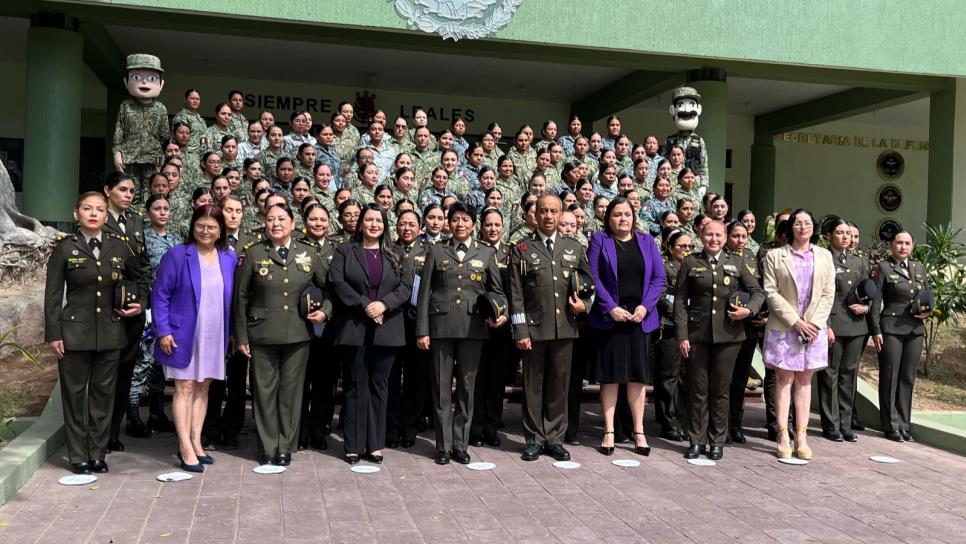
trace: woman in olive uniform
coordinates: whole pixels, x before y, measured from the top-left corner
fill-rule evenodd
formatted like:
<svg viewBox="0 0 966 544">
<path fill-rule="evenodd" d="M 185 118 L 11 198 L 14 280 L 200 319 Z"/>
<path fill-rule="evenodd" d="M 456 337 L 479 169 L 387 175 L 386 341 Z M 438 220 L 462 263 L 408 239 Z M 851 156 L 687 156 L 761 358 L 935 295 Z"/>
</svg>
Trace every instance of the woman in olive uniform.
<svg viewBox="0 0 966 544">
<path fill-rule="evenodd" d="M 704 453 L 712 460 L 721 460 L 726 439 L 729 404 L 729 387 L 735 361 L 745 336 L 742 320 L 756 313 L 765 299 L 764 292 L 753 275 L 744 266 L 742 261 L 724 251 L 725 225 L 719 221 L 711 221 L 702 230 L 703 252 L 686 257 L 678 272 L 674 306 L 674 320 L 679 350 L 687 361 L 688 405 L 689 422 L 688 427 L 690 446 L 684 456 L 691 460 Z M 736 307 L 730 302 L 736 291 L 745 291 L 751 295 L 745 307 Z"/>
<path fill-rule="evenodd" d="M 878 353 L 879 369 L 879 399 L 881 426 L 887 438 L 896 442 L 914 441 L 910 431 L 912 397 L 917 368 L 923 347 L 925 327 L 923 321 L 930 316 L 931 311 L 920 311 L 915 301 L 921 290 L 928 287 L 928 279 L 921 263 L 911 258 L 915 243 L 910 232 L 899 232 L 891 242 L 891 256 L 877 265 L 874 275 L 879 294 L 872 300 L 871 319 L 871 331 L 874 344 Z"/>
<path fill-rule="evenodd" d="M 472 240 L 475 221 L 474 211 L 457 202 L 450 207 L 448 219 L 452 236 L 446 243 L 437 243 L 429 247 L 421 275 L 417 308 L 416 335 L 418 348 L 430 351 L 436 418 L 436 464 L 448 464 L 451 457 L 460 464 L 469 464 L 470 457 L 466 450 L 472 419 L 476 377 L 483 345 L 488 336 L 487 323 L 477 305 L 477 298 L 491 292 L 503 296 L 503 290 L 493 248 Z M 456 366 L 457 400 L 454 414 L 451 408 L 451 387 Z M 493 326 L 507 320 L 503 315 Z"/>
<path fill-rule="evenodd" d="M 667 255 L 664 260 L 666 282 L 664 295 L 659 300 L 657 308 L 661 317 L 661 334 L 657 344 L 657 371 L 658 379 L 655 383 L 655 392 L 656 416 L 662 428 L 661 437 L 674 441 L 684 441 L 687 421 L 686 412 L 686 389 L 682 365 L 683 361 L 676 341 L 673 314 L 677 277 L 681 264 L 694 248 L 690 235 L 686 232 L 679 230 L 671 230 L 664 237 L 667 243 Z"/>
<path fill-rule="evenodd" d="M 118 378 L 118 365 L 121 352 L 129 345 L 125 322 L 143 312 L 140 302 L 127 304 L 121 310 L 113 299 L 116 284 L 123 279 L 139 280 L 138 300 L 146 300 L 149 288 L 136 267 L 138 257 L 127 244 L 112 233 L 101 230 L 108 216 L 108 201 L 102 194 L 91 192 L 80 196 L 74 211 L 80 232 L 58 239 L 48 263 L 45 296 L 45 340 L 59 361 L 58 366 L 63 403 L 65 430 L 69 463 L 75 473 L 109 472 L 105 462 Z M 121 405 L 126 404 L 127 388 L 121 396 Z"/>
<path fill-rule="evenodd" d="M 859 360 L 868 335 L 869 301 L 862 302 L 855 295 L 861 282 L 869 278 L 869 268 L 865 260 L 849 251 L 852 238 L 850 225 L 844 219 L 836 219 L 829 227 L 828 238 L 835 268 L 835 293 L 829 320 L 829 366 L 818 374 L 818 394 L 823 433 L 827 439 L 837 442 L 846 441 L 855 442 L 857 438 L 851 427 L 855 386 Z"/>
<path fill-rule="evenodd" d="M 297 446 L 305 372 L 314 325 L 321 325 L 331 314 L 331 302 L 326 299 L 322 309 L 313 311 L 304 317 L 299 315 L 300 296 L 308 286 L 325 288 L 327 267 L 313 245 L 292 237 L 294 219 L 291 209 L 284 205 L 273 204 L 267 209 L 266 240 L 247 249 L 240 257 L 235 279 L 234 311 L 236 339 L 239 351 L 250 358 L 252 363 L 254 409 L 258 435 L 257 448 L 259 462 L 285 466 L 291 463 L 291 454 Z"/>
</svg>

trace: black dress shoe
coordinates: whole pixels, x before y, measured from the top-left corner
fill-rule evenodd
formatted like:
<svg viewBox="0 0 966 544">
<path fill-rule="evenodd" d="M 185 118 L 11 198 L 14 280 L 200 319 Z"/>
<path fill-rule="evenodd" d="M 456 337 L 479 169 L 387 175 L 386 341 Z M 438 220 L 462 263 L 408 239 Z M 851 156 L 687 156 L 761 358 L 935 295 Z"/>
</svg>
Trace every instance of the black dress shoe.
<svg viewBox="0 0 966 544">
<path fill-rule="evenodd" d="M 844 442 L 844 438 L 841 432 L 834 431 L 830 431 L 828 432 L 823 432 L 823 436 L 827 439 L 834 442 Z"/>
<path fill-rule="evenodd" d="M 281 453 L 276 456 L 274 460 L 274 464 L 278 466 L 287 466 L 291 465 L 292 457 L 291 453 Z"/>
<path fill-rule="evenodd" d="M 885 438 L 886 438 L 892 441 L 899 442 L 904 442 L 904 437 L 898 432 L 894 431 L 890 431 L 885 433 Z"/>
<path fill-rule="evenodd" d="M 909 442 L 915 442 L 915 440 L 909 431 L 903 430 L 899 431 L 904 441 Z"/>
<path fill-rule="evenodd" d="M 844 441 L 847 442 L 857 442 L 857 435 L 849 430 L 842 432 L 842 436 Z"/>
<path fill-rule="evenodd" d="M 853 422 L 851 425 L 851 430 L 858 431 L 865 431 L 866 427 L 858 423 Z"/>
<path fill-rule="evenodd" d="M 137 438 L 148 438 L 151 434 L 151 429 L 142 421 L 139 418 L 135 419 L 128 418 L 128 422 L 125 428 L 125 434 Z"/>
<path fill-rule="evenodd" d="M 180 463 L 181 469 L 187 472 L 202 473 L 204 472 L 204 466 L 200 462 L 195 464 L 188 464 L 184 461 L 183 457 L 179 450 L 176 455 Z"/>
<path fill-rule="evenodd" d="M 549 445 L 543 447 L 543 453 L 551 457 L 557 461 L 567 461 L 571 460 L 571 454 L 560 444 Z"/>
<path fill-rule="evenodd" d="M 615 450 L 614 446 L 604 446 L 602 445 L 598 447 L 598 452 L 606 456 L 612 456 Z M 602 439 L 608 435 L 612 435 L 615 433 L 612 431 L 604 431 L 603 434 Z"/>
<path fill-rule="evenodd" d="M 727 443 L 746 444 L 747 440 L 743 433 L 740 429 L 729 431 L 727 439 Z"/>
<path fill-rule="evenodd" d="M 209 455 L 198 455 L 197 457 L 200 463 L 206 465 L 211 465 L 215 463 L 215 459 Z"/>
<path fill-rule="evenodd" d="M 477 435 L 475 435 L 470 437 L 469 441 L 469 445 L 475 447 L 482 447 L 484 444 L 482 437 Z"/>
<path fill-rule="evenodd" d="M 400 442 L 400 446 L 403 448 L 410 448 L 414 446 L 415 444 L 415 439 L 409 438 L 403 438 Z"/>
<path fill-rule="evenodd" d="M 80 462 L 78 463 L 71 463 L 70 466 L 72 471 L 76 474 L 92 474 L 92 469 L 91 465 L 87 462 Z"/>
<path fill-rule="evenodd" d="M 501 447 L 501 441 L 498 435 L 495 433 L 492 434 L 484 433 L 482 437 L 483 443 L 488 446 L 493 447 Z"/>
<path fill-rule="evenodd" d="M 90 470 L 94 473 L 109 473 L 109 467 L 103 459 L 98 459 L 90 461 Z"/>
<path fill-rule="evenodd" d="M 651 451 L 651 446 L 647 445 L 640 446 L 635 443 L 634 452 L 645 457 L 650 455 Z M 643 432 L 639 433 L 634 431 L 633 435 L 638 436 L 645 436 Z"/>
<path fill-rule="evenodd" d="M 344 459 L 348 464 L 353 465 L 357 464 L 360 460 L 359 454 L 349 453 L 344 453 Z"/>
<path fill-rule="evenodd" d="M 685 440 L 685 436 L 682 432 L 675 429 L 663 429 L 661 435 L 662 438 L 671 441 L 679 442 Z"/>
<path fill-rule="evenodd" d="M 437 465 L 448 465 L 450 462 L 450 456 L 449 452 L 443 451 L 438 451 L 434 459 L 434 460 Z"/>
<path fill-rule="evenodd" d="M 371 453 L 366 455 L 366 459 L 376 464 L 382 464 L 384 460 L 384 456 L 381 454 L 371 454 Z"/>
<path fill-rule="evenodd" d="M 711 446 L 707 452 L 707 458 L 715 461 L 720 460 L 723 456 L 723 447 L 717 446 Z"/>
<path fill-rule="evenodd" d="M 452 460 L 460 464 L 468 465 L 471 461 L 470 455 L 464 450 L 453 450 L 451 453 Z"/>
<path fill-rule="evenodd" d="M 705 453 L 705 445 L 697 445 L 691 444 L 684 454 L 684 458 L 689 459 L 697 459 L 700 455 Z"/>
<path fill-rule="evenodd" d="M 541 447 L 536 444 L 527 444 L 520 458 L 525 461 L 534 461 L 538 459 L 540 455 L 541 451 Z"/>
<path fill-rule="evenodd" d="M 310 442 L 311 447 L 317 450 L 327 450 L 328 446 L 327 439 L 324 435 L 320 437 L 311 437 Z"/>
<path fill-rule="evenodd" d="M 239 444 L 236 436 L 232 435 L 223 435 L 218 445 L 218 449 L 223 450 L 235 450 L 239 449 Z"/>
<path fill-rule="evenodd" d="M 124 445 L 118 438 L 114 438 L 109 440 L 107 445 L 106 452 L 107 453 L 117 452 L 121 452 L 125 451 Z"/>
<path fill-rule="evenodd" d="M 202 448 L 205 450 L 217 451 L 218 447 L 218 442 L 220 441 L 220 437 L 216 435 L 202 435 L 201 440 L 202 444 Z"/>
</svg>

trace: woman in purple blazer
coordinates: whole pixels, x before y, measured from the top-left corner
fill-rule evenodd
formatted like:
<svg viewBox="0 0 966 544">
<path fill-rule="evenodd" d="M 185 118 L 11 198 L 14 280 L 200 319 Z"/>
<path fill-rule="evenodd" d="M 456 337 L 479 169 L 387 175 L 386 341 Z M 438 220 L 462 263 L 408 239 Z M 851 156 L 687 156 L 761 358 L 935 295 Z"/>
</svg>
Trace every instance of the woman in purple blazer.
<svg viewBox="0 0 966 544">
<path fill-rule="evenodd" d="M 201 433 L 208 402 L 208 388 L 212 380 L 223 380 L 225 376 L 225 363 L 230 331 L 230 308 L 236 255 L 227 245 L 224 218 L 220 209 L 212 205 L 202 205 L 193 212 L 186 244 L 172 247 L 160 261 L 152 296 L 152 313 L 156 342 L 155 357 L 165 368 L 166 378 L 175 380 L 175 393 L 172 408 L 179 444 L 178 458 L 184 471 L 203 472 L 203 464 L 212 464 L 215 460 L 206 454 L 201 444 Z"/>
<path fill-rule="evenodd" d="M 649 354 L 651 332 L 658 328 L 660 319 L 655 309 L 665 283 L 664 267 L 657 244 L 649 234 L 636 231 L 634 212 L 626 198 L 618 197 L 610 202 L 604 217 L 603 231 L 594 233 L 589 243 L 588 258 L 596 289 L 596 298 L 588 317 L 588 326 L 599 331 L 594 373 L 600 386 L 605 429 L 599 451 L 607 456 L 614 453 L 614 416 L 617 403 L 619 384 L 627 384 L 628 400 L 632 416 L 635 453 L 647 456 L 650 452 L 643 430 L 645 399 L 644 385 L 650 382 L 652 373 Z"/>
</svg>

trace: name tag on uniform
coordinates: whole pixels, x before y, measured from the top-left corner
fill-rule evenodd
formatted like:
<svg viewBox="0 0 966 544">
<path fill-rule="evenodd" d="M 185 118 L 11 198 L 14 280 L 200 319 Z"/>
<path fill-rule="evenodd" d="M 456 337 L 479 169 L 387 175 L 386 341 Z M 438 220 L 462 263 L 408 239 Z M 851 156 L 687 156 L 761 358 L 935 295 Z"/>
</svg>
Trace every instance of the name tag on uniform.
<svg viewBox="0 0 966 544">
<path fill-rule="evenodd" d="M 577 255 L 565 254 L 563 256 L 564 261 L 575 262 L 577 261 Z"/>
<path fill-rule="evenodd" d="M 262 259 L 260 260 L 256 260 L 255 263 L 257 265 L 268 265 L 274 262 L 270 259 Z"/>
<path fill-rule="evenodd" d="M 726 272 L 730 272 L 734 274 L 737 274 L 737 270 L 735 266 L 730 264 L 725 264 L 723 267 Z"/>
<path fill-rule="evenodd" d="M 707 267 L 702 266 L 700 267 L 696 267 L 692 270 L 695 272 L 705 272 L 708 270 Z"/>
<path fill-rule="evenodd" d="M 87 257 L 71 257 L 67 259 L 68 264 L 69 263 L 83 263 L 87 261 Z"/>
<path fill-rule="evenodd" d="M 483 267 L 483 263 L 481 260 L 475 259 L 469 261 L 469 266 L 482 268 Z"/>
</svg>

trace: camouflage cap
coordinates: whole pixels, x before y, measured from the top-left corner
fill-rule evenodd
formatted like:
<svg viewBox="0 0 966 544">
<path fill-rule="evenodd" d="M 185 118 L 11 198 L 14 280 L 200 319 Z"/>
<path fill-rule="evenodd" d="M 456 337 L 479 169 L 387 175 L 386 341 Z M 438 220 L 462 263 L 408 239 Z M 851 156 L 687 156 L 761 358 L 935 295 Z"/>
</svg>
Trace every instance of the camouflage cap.
<svg viewBox="0 0 966 544">
<path fill-rule="evenodd" d="M 161 62 L 159 58 L 153 55 L 140 53 L 128 55 L 126 61 L 126 70 L 144 69 L 155 70 L 163 73 L 164 71 L 161 67 Z"/>
<path fill-rule="evenodd" d="M 699 102 L 700 102 L 701 98 L 700 94 L 693 87 L 687 86 L 677 87 L 672 93 L 671 100 L 672 104 L 681 99 L 687 98 L 691 98 Z"/>
</svg>

